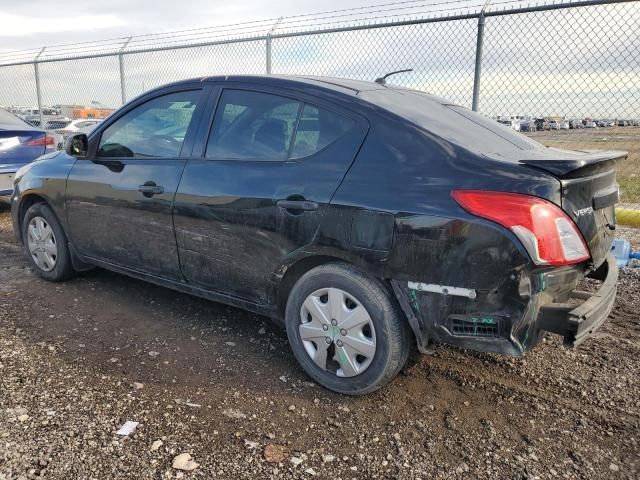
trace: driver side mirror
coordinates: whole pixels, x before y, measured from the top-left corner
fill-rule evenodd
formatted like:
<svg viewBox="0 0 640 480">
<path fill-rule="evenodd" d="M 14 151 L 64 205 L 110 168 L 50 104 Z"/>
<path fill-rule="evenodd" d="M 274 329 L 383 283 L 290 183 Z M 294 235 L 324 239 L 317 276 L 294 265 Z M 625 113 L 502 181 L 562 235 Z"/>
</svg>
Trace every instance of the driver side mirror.
<svg viewBox="0 0 640 480">
<path fill-rule="evenodd" d="M 84 133 L 79 133 L 68 137 L 65 143 L 65 152 L 69 155 L 79 158 L 85 158 L 87 154 L 88 150 L 88 136 Z"/>
</svg>

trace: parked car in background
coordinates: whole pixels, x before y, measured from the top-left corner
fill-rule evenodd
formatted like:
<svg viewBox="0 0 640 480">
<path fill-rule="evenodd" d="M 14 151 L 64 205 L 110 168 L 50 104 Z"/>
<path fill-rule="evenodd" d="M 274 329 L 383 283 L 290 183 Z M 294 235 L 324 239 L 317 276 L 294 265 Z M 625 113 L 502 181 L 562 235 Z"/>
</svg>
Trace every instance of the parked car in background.
<svg viewBox="0 0 640 480">
<path fill-rule="evenodd" d="M 537 131 L 540 131 L 549 130 L 549 124 L 546 119 L 542 118 L 536 118 L 535 121 L 535 126 Z"/>
<path fill-rule="evenodd" d="M 585 126 L 587 128 L 597 128 L 597 127 L 596 123 L 592 120 L 588 120 L 590 121 L 586 121 Z"/>
<path fill-rule="evenodd" d="M 100 119 L 79 119 L 71 121 L 57 132 L 65 136 L 75 133 L 89 127 L 94 127 L 103 120 Z"/>
<path fill-rule="evenodd" d="M 63 117 L 55 118 L 46 120 L 45 123 L 44 129 L 49 130 L 56 131 L 65 128 L 72 123 L 71 119 Z"/>
<path fill-rule="evenodd" d="M 55 130 L 57 134 L 61 135 L 63 144 L 70 135 L 80 132 L 89 134 L 93 129 L 97 125 L 103 120 L 100 119 L 80 119 L 71 121 L 66 125 L 61 128 Z M 60 144 L 60 149 L 62 146 Z"/>
<path fill-rule="evenodd" d="M 571 129 L 580 129 L 584 128 L 584 125 L 581 120 L 577 119 L 572 119 L 570 120 L 569 121 L 569 125 Z"/>
<path fill-rule="evenodd" d="M 42 116 L 38 115 L 30 115 L 25 117 L 25 121 L 29 124 L 35 127 L 41 128 L 47 132 L 54 140 L 54 143 L 58 149 L 62 148 L 64 140 L 62 135 L 57 132 L 59 130 L 64 128 L 73 121 L 69 118 L 58 115 L 56 111 L 51 109 L 45 110 L 45 111 L 53 114 L 47 114 Z M 41 121 L 43 122 L 44 128 L 41 127 Z"/>
<path fill-rule="evenodd" d="M 15 115 L 3 109 L 0 109 L 0 196 L 7 196 L 11 194 L 13 189 L 13 177 L 19 169 L 45 153 L 56 150 L 55 140 L 45 132 L 30 125 Z"/>
<path fill-rule="evenodd" d="M 531 132 L 536 131 L 535 121 L 529 119 L 525 119 L 520 122 L 520 131 L 523 132 Z"/>
<path fill-rule="evenodd" d="M 54 138 L 57 148 L 59 149 L 63 148 L 64 141 L 64 137 L 59 131 L 67 127 L 72 121 L 71 119 L 63 117 L 45 120 L 44 130 L 50 135 Z"/>
<path fill-rule="evenodd" d="M 502 119 L 498 118 L 497 122 L 503 125 L 516 131 L 520 131 L 521 129 L 521 122 L 518 120 L 506 119 Z"/>
<path fill-rule="evenodd" d="M 67 140 L 64 151 L 53 153 L 20 170 L 15 179 L 11 206 L 14 229 L 35 272 L 51 282 L 69 279 L 75 272 L 98 266 L 278 319 L 284 323 L 293 354 L 308 375 L 327 389 L 354 395 L 374 391 L 390 381 L 403 367 L 414 346 L 426 353 L 430 342 L 444 342 L 466 349 L 521 356 L 533 348 L 549 331 L 563 336 L 565 345 L 576 346 L 599 328 L 613 308 L 618 270 L 611 253 L 617 196 L 615 164 L 626 157 L 626 152 L 574 152 L 548 148 L 473 111 L 419 91 L 361 81 L 320 77 L 238 76 L 230 75 L 178 82 L 147 92 L 121 108 L 87 135 L 78 133 Z M 573 292 L 586 274 L 605 280 L 597 293 Z"/>
<path fill-rule="evenodd" d="M 559 126 L 560 129 L 569 129 L 570 127 L 569 122 L 565 121 L 562 121 Z"/>
<path fill-rule="evenodd" d="M 617 122 L 617 126 L 620 127 L 624 127 L 628 126 L 628 122 L 625 120 L 618 120 Z"/>
<path fill-rule="evenodd" d="M 71 122 L 71 119 L 55 114 L 44 114 L 41 116 L 38 114 L 31 115 L 27 115 L 24 119 L 27 123 L 35 127 L 41 127 L 41 122 L 43 122 L 46 130 L 48 124 L 51 128 L 49 129 L 62 128 L 67 124 Z"/>
<path fill-rule="evenodd" d="M 548 120 L 549 130 L 559 130 L 560 128 L 560 124 L 558 121 L 554 120 Z"/>
</svg>

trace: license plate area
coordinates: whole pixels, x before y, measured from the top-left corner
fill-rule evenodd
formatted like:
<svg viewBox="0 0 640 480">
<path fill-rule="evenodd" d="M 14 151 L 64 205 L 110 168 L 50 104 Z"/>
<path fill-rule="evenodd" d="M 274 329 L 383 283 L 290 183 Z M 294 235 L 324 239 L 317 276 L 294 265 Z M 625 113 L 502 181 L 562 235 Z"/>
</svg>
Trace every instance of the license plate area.
<svg viewBox="0 0 640 480">
<path fill-rule="evenodd" d="M 15 174 L 12 173 L 8 174 L 0 174 L 0 191 L 5 190 L 12 190 L 13 188 L 13 179 L 14 175 Z"/>
</svg>

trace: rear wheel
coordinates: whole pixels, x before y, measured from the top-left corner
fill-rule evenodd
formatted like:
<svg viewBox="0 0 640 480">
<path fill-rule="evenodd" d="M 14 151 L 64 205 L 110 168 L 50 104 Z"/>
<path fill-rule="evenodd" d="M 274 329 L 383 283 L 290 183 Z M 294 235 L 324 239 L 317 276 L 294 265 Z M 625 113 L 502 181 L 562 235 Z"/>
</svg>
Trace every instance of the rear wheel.
<svg viewBox="0 0 640 480">
<path fill-rule="evenodd" d="M 294 355 L 307 374 L 324 387 L 343 394 L 355 395 L 368 393 L 379 389 L 392 379 L 405 364 L 411 349 L 411 336 L 407 325 L 388 290 L 382 283 L 345 264 L 329 264 L 312 269 L 300 278 L 293 288 L 288 299 L 285 318 L 288 336 Z"/>
<path fill-rule="evenodd" d="M 22 222 L 22 236 L 25 252 L 32 264 L 36 273 L 43 278 L 50 281 L 62 281 L 72 277 L 74 273 L 67 244 L 67 239 L 57 218 L 49 206 L 44 203 L 36 203 L 27 210 Z"/>
</svg>

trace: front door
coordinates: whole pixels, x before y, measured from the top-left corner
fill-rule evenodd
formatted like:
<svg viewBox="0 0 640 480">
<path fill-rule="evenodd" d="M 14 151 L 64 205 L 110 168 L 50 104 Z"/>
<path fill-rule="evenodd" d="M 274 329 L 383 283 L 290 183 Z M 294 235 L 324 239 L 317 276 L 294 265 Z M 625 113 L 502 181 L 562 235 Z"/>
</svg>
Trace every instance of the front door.
<svg viewBox="0 0 640 480">
<path fill-rule="evenodd" d="M 202 86 L 175 91 L 168 91 L 143 99 L 91 136 L 87 159 L 78 160 L 72 169 L 67 183 L 66 200 L 70 238 L 73 245 L 82 255 L 138 271 L 173 279 L 182 279 L 172 221 L 172 203 L 186 160 L 186 155 L 180 152 L 191 150 L 188 146 L 199 114 L 197 107 L 203 95 Z"/>
<path fill-rule="evenodd" d="M 258 303 L 270 302 L 268 284 L 277 268 L 291 256 L 312 242 L 317 232 L 324 210 L 352 162 L 368 130 L 368 122 L 356 115 L 286 91 L 272 90 L 258 91 L 240 87 L 226 88 L 219 93 L 213 122 L 200 158 L 193 158 L 188 161 L 176 196 L 174 220 L 182 271 L 188 281 L 198 286 L 218 291 Z"/>
</svg>

